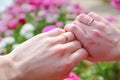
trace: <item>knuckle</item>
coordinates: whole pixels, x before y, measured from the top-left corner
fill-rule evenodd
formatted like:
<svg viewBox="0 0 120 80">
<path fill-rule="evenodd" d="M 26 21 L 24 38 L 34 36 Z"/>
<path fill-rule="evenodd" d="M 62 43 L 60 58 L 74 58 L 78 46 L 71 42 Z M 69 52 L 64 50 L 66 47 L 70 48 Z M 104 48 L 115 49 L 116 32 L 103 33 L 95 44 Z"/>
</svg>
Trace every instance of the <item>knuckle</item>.
<svg viewBox="0 0 120 80">
<path fill-rule="evenodd" d="M 45 45 L 46 43 L 50 46 L 55 44 L 55 42 L 51 37 L 47 37 L 44 39 Z"/>
<path fill-rule="evenodd" d="M 59 49 L 59 51 L 60 51 L 64 53 L 66 52 L 67 48 L 68 47 L 62 47 L 62 45 Z"/>
<path fill-rule="evenodd" d="M 45 42 L 50 42 L 51 40 L 51 38 L 50 37 L 46 37 L 44 38 Z"/>
<path fill-rule="evenodd" d="M 56 31 L 59 33 L 63 33 L 64 31 L 64 30 L 60 28 L 56 28 Z"/>
<path fill-rule="evenodd" d="M 89 46 L 91 46 L 96 43 L 91 37 L 87 37 L 86 40 L 87 42 L 85 43 Z"/>
<path fill-rule="evenodd" d="M 67 50 L 67 48 L 60 45 L 56 45 L 54 49 L 55 49 L 55 52 L 60 54 L 60 55 L 65 53 Z"/>
<path fill-rule="evenodd" d="M 75 44 L 80 45 L 82 44 L 78 41 L 76 40 L 75 40 Z"/>
<path fill-rule="evenodd" d="M 100 31 L 97 29 L 93 29 L 89 31 L 92 33 L 92 37 L 100 37 L 101 35 Z"/>
<path fill-rule="evenodd" d="M 74 34 L 72 32 L 68 32 L 69 35 L 73 37 L 74 37 Z"/>
<path fill-rule="evenodd" d="M 81 47 L 81 43 L 79 41 L 75 40 L 74 42 L 74 46 L 77 46 Z"/>
<path fill-rule="evenodd" d="M 107 26 L 102 22 L 100 22 L 97 24 L 98 28 L 103 29 Z"/>
<path fill-rule="evenodd" d="M 71 23 L 69 25 L 68 23 L 65 27 L 66 32 L 67 31 L 71 31 L 74 30 L 75 26 L 75 24 Z"/>
</svg>

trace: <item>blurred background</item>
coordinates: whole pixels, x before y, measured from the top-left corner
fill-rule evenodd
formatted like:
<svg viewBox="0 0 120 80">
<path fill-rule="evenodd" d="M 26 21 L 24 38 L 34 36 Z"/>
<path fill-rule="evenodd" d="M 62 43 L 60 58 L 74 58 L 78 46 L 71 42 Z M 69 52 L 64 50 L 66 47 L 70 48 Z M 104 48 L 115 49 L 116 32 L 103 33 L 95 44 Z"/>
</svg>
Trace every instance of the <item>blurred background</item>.
<svg viewBox="0 0 120 80">
<path fill-rule="evenodd" d="M 23 42 L 36 35 L 40 33 L 43 33 L 51 30 L 57 28 L 64 28 L 65 24 L 72 22 L 75 18 L 78 15 L 82 13 L 86 14 L 90 12 L 90 11 L 95 12 L 105 18 L 117 27 L 119 28 L 120 26 L 120 0 L 0 0 L 0 46 L 0 55 L 3 55 L 8 54 L 15 48 Z M 120 80 L 120 63 L 118 62 L 108 62 L 92 63 L 87 61 L 83 61 L 73 69 L 73 72 L 77 74 L 81 79 L 82 80 Z M 78 80 L 76 79 L 69 79 L 72 80 Z"/>
</svg>

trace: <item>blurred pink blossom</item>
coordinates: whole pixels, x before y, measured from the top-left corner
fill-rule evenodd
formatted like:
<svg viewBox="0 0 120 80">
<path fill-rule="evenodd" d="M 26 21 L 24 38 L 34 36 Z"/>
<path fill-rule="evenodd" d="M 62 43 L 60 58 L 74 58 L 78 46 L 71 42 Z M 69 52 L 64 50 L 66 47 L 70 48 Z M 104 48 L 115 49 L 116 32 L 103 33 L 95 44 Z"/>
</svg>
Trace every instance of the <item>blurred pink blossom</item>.
<svg viewBox="0 0 120 80">
<path fill-rule="evenodd" d="M 72 72 L 71 72 L 68 78 L 64 79 L 65 80 L 81 80 L 79 76 Z"/>
<path fill-rule="evenodd" d="M 36 10 L 36 6 L 26 3 L 25 3 L 21 5 L 21 9 L 24 13 L 32 11 L 32 12 Z"/>
<path fill-rule="evenodd" d="M 69 3 L 69 0 L 29 0 L 29 3 L 33 5 L 43 6 L 46 10 L 47 9 L 52 6 L 56 6 L 65 5 Z"/>
<path fill-rule="evenodd" d="M 1 34 L 7 31 L 7 27 L 3 26 L 0 26 L 0 34 Z"/>
<path fill-rule="evenodd" d="M 56 23 L 58 20 L 56 18 L 52 18 L 50 22 L 52 23 Z"/>
<path fill-rule="evenodd" d="M 43 0 L 42 5 L 45 9 L 49 9 L 50 6 L 53 6 L 53 4 L 52 0 Z"/>
<path fill-rule="evenodd" d="M 19 18 L 18 21 L 19 24 L 20 22 L 23 26 L 26 22 L 25 18 Z"/>
<path fill-rule="evenodd" d="M 40 5 L 42 2 L 42 0 L 29 0 L 29 3 L 33 5 Z"/>
<path fill-rule="evenodd" d="M 13 15 L 17 15 L 23 13 L 24 13 L 24 9 L 23 11 L 21 7 L 17 5 L 12 5 L 14 6 L 10 6 L 7 10 L 6 8 L 6 12 Z"/>
<path fill-rule="evenodd" d="M 120 0 L 111 0 L 111 4 L 118 10 L 120 10 Z"/>
<path fill-rule="evenodd" d="M 107 17 L 106 19 L 110 22 L 115 22 L 119 21 L 118 18 L 112 17 Z"/>
<path fill-rule="evenodd" d="M 26 0 L 15 0 L 15 3 L 20 5 L 21 4 L 26 3 L 28 1 Z"/>
<path fill-rule="evenodd" d="M 12 36 L 13 35 L 13 31 L 11 30 L 6 30 L 8 31 L 4 32 L 4 35 L 7 36 Z"/>
<path fill-rule="evenodd" d="M 43 28 L 42 32 L 47 32 L 51 30 L 58 28 L 57 27 L 53 25 L 49 26 L 47 26 Z"/>
<path fill-rule="evenodd" d="M 52 0 L 53 4 L 56 5 L 65 5 L 69 4 L 70 1 L 68 0 Z"/>
<path fill-rule="evenodd" d="M 12 20 L 11 20 L 8 25 L 8 29 L 16 29 L 18 24 L 18 20 L 16 19 Z"/>
<path fill-rule="evenodd" d="M 78 4 L 74 4 L 73 7 L 74 11 L 78 16 L 81 12 L 82 10 L 83 12 L 83 8 Z"/>
<path fill-rule="evenodd" d="M 57 22 L 56 25 L 57 27 L 62 28 L 64 24 L 63 22 Z"/>
</svg>

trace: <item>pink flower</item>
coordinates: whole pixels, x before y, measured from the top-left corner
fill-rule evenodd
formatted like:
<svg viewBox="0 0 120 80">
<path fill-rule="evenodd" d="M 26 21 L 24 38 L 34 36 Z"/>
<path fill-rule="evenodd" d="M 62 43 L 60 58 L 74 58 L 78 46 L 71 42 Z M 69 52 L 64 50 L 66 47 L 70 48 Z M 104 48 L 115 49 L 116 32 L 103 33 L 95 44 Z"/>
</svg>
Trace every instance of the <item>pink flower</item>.
<svg viewBox="0 0 120 80">
<path fill-rule="evenodd" d="M 112 17 L 107 17 L 106 19 L 110 22 L 118 22 L 119 21 L 118 18 Z"/>
<path fill-rule="evenodd" d="M 66 5 L 71 1 L 69 0 L 52 0 L 52 1 L 54 5 L 59 5 L 57 6 L 62 5 Z"/>
<path fill-rule="evenodd" d="M 43 32 L 47 32 L 51 30 L 58 28 L 57 27 L 53 25 L 49 26 L 43 27 L 45 28 L 41 31 Z"/>
<path fill-rule="evenodd" d="M 57 22 L 56 25 L 57 27 L 62 28 L 64 24 L 63 22 Z"/>
<path fill-rule="evenodd" d="M 7 30 L 7 26 L 8 20 L 4 19 L 1 21 L 0 22 L 0 34 L 2 34 L 6 32 Z"/>
<path fill-rule="evenodd" d="M 29 3 L 33 5 L 40 5 L 42 2 L 42 0 L 29 0 Z"/>
<path fill-rule="evenodd" d="M 19 18 L 18 22 L 22 24 L 23 26 L 26 22 L 25 18 Z"/>
<path fill-rule="evenodd" d="M 35 11 L 37 9 L 36 6 L 26 3 L 25 3 L 21 5 L 21 8 L 24 13 L 31 12 Z"/>
<path fill-rule="evenodd" d="M 56 18 L 52 18 L 50 22 L 52 23 L 56 23 L 57 21 L 57 19 Z"/>
<path fill-rule="evenodd" d="M 77 15 L 81 13 L 82 10 L 83 12 L 83 8 L 78 4 L 74 4 L 73 7 L 74 11 Z"/>
<path fill-rule="evenodd" d="M 112 5 L 118 10 L 120 10 L 120 0 L 111 0 L 111 5 Z"/>
<path fill-rule="evenodd" d="M 70 2 L 68 1 L 70 0 L 30 0 L 29 3 L 33 5 L 43 6 L 45 9 L 49 9 L 51 6 L 55 6 L 56 8 L 56 6 L 65 5 Z"/>
<path fill-rule="evenodd" d="M 11 20 L 8 25 L 8 29 L 13 29 L 17 28 L 18 22 L 18 20 L 14 19 L 15 20 Z"/>
<path fill-rule="evenodd" d="M 71 72 L 68 78 L 64 79 L 65 80 L 81 80 L 79 76 L 78 78 L 78 75 L 74 74 L 76 73 Z"/>
<path fill-rule="evenodd" d="M 42 5 L 45 9 L 49 9 L 49 7 L 53 5 L 53 2 L 50 0 L 43 0 Z"/>
<path fill-rule="evenodd" d="M 7 31 L 7 27 L 3 26 L 0 26 L 0 34 L 1 34 Z"/>
<path fill-rule="evenodd" d="M 24 9 L 23 11 L 21 7 L 17 5 L 12 5 L 14 6 L 10 6 L 6 11 L 8 13 L 13 15 L 17 15 L 23 13 L 24 13 Z"/>
<path fill-rule="evenodd" d="M 15 3 L 18 4 L 22 4 L 26 2 L 26 0 L 15 0 Z"/>
</svg>

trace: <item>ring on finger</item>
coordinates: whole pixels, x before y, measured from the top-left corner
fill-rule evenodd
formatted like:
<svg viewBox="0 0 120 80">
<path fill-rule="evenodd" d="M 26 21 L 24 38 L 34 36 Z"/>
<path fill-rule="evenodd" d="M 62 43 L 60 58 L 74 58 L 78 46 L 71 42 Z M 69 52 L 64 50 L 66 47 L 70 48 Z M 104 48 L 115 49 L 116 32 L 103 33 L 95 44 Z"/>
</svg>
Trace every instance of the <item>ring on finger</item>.
<svg viewBox="0 0 120 80">
<path fill-rule="evenodd" d="M 94 21 L 94 19 L 91 19 L 88 23 L 87 25 L 90 26 L 91 26 L 91 25 Z"/>
</svg>

